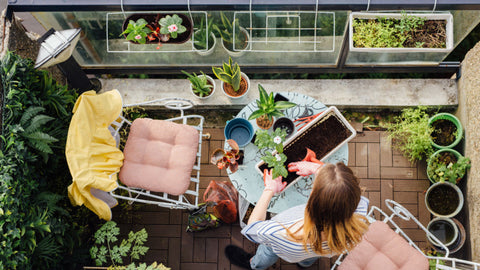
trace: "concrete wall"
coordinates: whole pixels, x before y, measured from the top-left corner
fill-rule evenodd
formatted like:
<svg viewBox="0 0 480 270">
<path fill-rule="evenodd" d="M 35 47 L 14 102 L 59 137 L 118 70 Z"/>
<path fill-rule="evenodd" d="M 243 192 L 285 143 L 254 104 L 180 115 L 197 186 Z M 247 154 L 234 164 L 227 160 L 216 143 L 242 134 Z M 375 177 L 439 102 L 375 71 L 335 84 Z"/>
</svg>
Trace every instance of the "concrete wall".
<svg viewBox="0 0 480 270">
<path fill-rule="evenodd" d="M 458 96 L 459 106 L 456 114 L 461 121 L 465 131 L 465 150 L 464 154 L 471 159 L 472 165 L 467 177 L 466 190 L 466 202 L 468 209 L 470 232 L 470 237 L 471 255 L 473 261 L 480 262 L 480 127 L 480 66 L 480 42 L 466 55 L 461 67 L 461 76 L 458 82 Z"/>
</svg>

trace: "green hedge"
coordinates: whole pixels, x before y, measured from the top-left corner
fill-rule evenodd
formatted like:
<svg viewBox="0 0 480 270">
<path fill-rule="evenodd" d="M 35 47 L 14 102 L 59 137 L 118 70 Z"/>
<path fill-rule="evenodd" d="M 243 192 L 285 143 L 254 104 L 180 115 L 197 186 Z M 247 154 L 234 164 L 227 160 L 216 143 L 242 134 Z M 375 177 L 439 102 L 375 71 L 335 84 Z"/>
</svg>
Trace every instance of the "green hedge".
<svg viewBox="0 0 480 270">
<path fill-rule="evenodd" d="M 84 255 L 74 254 L 82 249 L 78 246 L 85 243 L 81 238 L 81 231 L 86 229 L 84 212 L 80 213 L 74 212 L 67 198 L 67 186 L 72 182 L 65 159 L 65 143 L 72 109 L 77 96 L 74 91 L 56 83 L 46 71 L 36 70 L 32 61 L 28 59 L 24 59 L 13 53 L 8 53 L 1 61 L 1 73 L 3 89 L 2 128 L 0 155 L 0 269 L 73 269 L 75 259 L 82 259 Z M 78 220 L 83 220 L 81 224 Z"/>
</svg>

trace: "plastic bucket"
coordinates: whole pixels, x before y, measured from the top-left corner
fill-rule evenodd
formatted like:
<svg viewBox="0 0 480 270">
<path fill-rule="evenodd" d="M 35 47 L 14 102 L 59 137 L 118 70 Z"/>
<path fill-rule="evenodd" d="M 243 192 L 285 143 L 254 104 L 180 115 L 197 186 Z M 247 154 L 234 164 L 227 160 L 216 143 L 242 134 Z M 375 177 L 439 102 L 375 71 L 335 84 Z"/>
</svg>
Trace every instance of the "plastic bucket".
<svg viewBox="0 0 480 270">
<path fill-rule="evenodd" d="M 252 124 L 247 120 L 243 118 L 236 118 L 227 122 L 224 130 L 224 134 L 226 139 L 233 139 L 237 143 L 240 148 L 248 144 L 252 139 L 254 135 L 254 130 Z"/>
</svg>

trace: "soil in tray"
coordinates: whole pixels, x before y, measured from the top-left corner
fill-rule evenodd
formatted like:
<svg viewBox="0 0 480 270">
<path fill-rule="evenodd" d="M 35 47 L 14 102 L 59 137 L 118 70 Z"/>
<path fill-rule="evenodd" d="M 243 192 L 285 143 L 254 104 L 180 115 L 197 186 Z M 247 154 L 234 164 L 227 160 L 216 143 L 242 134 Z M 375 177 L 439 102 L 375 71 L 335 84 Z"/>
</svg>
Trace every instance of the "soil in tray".
<svg viewBox="0 0 480 270">
<path fill-rule="evenodd" d="M 345 140 L 352 134 L 350 130 L 346 128 L 338 118 L 333 115 L 329 116 L 323 121 L 318 122 L 292 141 L 290 144 L 284 147 L 284 153 L 287 157 L 285 164 L 286 165 L 292 162 L 300 161 L 305 157 L 307 152 L 306 148 L 310 149 L 316 153 L 316 157 L 320 160 L 327 154 Z M 289 184 L 299 177 L 295 172 L 289 172 L 288 176 L 282 180 L 286 181 Z M 263 164 L 258 168 L 262 171 L 267 168 L 267 164 Z"/>
<path fill-rule="evenodd" d="M 453 143 L 456 139 L 457 128 L 455 124 L 452 122 L 448 120 L 444 119 L 440 119 L 433 122 L 431 126 L 435 129 L 434 130 L 431 135 L 433 140 L 437 145 L 446 146 L 447 146 Z"/>
<path fill-rule="evenodd" d="M 428 201 L 429 207 L 436 213 L 442 215 L 447 215 L 453 213 L 456 209 L 459 203 L 459 199 L 458 195 L 454 189 L 448 186 L 444 185 L 439 185 L 434 188 L 429 192 Z"/>
</svg>

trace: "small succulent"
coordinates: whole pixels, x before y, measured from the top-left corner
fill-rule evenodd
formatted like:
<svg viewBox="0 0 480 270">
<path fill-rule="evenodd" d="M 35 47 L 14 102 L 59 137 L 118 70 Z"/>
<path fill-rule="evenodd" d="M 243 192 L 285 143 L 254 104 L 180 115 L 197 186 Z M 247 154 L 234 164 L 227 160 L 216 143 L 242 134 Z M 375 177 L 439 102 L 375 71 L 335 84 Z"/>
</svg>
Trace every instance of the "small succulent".
<svg viewBox="0 0 480 270">
<path fill-rule="evenodd" d="M 193 75 L 187 72 L 182 70 L 183 73 L 188 76 L 188 80 L 191 82 L 193 92 L 200 97 L 204 97 L 209 95 L 211 92 L 213 87 L 212 85 L 207 82 L 209 82 L 206 76 L 202 71 L 201 74 L 203 75 L 199 75 L 197 76 L 194 72 Z"/>
<path fill-rule="evenodd" d="M 170 15 L 166 15 L 163 19 L 162 17 L 159 22 L 161 27 L 160 29 L 160 33 L 163 34 L 168 34 L 173 38 L 177 38 L 178 34 L 184 33 L 187 30 L 185 26 L 181 25 L 183 20 L 176 14 L 175 14 L 171 16 Z"/>
<path fill-rule="evenodd" d="M 228 64 L 224 62 L 222 68 L 214 67 L 212 67 L 213 72 L 217 78 L 226 83 L 231 85 L 233 87 L 234 91 L 238 91 L 240 89 L 241 77 L 241 71 L 239 66 L 238 63 L 233 63 L 233 61 L 230 56 L 229 59 Z"/>
</svg>

